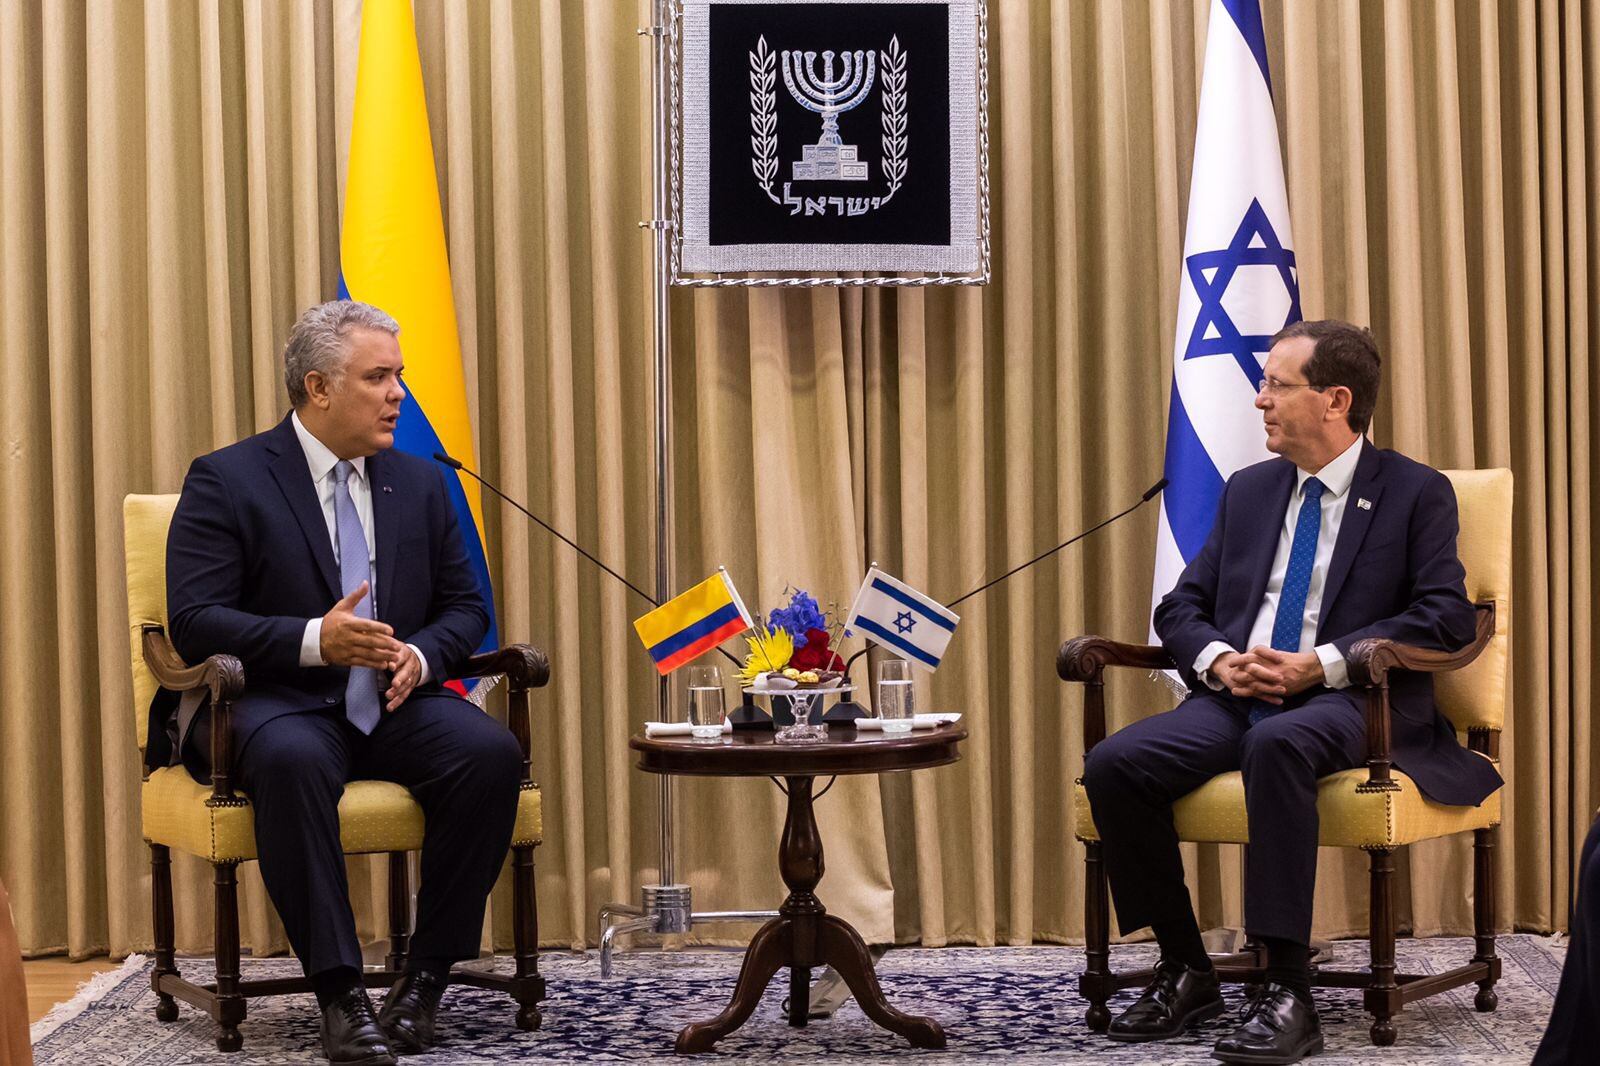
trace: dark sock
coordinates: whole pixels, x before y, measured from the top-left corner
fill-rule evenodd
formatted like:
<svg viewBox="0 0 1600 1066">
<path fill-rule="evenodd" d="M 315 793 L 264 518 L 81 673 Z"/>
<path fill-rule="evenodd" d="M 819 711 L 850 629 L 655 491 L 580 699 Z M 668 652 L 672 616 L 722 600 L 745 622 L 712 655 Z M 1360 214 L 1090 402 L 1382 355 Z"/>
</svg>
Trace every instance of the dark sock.
<svg viewBox="0 0 1600 1066">
<path fill-rule="evenodd" d="M 360 984 L 360 971 L 350 967 L 336 967 L 311 975 L 311 981 L 320 1009 L 325 1010 L 334 999 L 350 989 Z"/>
<path fill-rule="evenodd" d="M 1196 920 L 1191 910 L 1179 919 L 1154 923 L 1152 927 L 1160 947 L 1162 960 L 1180 962 L 1192 969 L 1203 972 L 1211 970 L 1212 965 L 1206 951 Z"/>
<path fill-rule="evenodd" d="M 407 972 L 427 972 L 446 979 L 452 965 L 452 960 L 443 958 L 433 957 L 409 956 L 405 968 Z"/>
<path fill-rule="evenodd" d="M 1305 1003 L 1311 1004 L 1310 976 L 1309 965 L 1311 954 L 1310 946 L 1286 939 L 1262 937 L 1261 941 L 1267 949 L 1266 981 L 1280 984 L 1288 988 Z"/>
</svg>

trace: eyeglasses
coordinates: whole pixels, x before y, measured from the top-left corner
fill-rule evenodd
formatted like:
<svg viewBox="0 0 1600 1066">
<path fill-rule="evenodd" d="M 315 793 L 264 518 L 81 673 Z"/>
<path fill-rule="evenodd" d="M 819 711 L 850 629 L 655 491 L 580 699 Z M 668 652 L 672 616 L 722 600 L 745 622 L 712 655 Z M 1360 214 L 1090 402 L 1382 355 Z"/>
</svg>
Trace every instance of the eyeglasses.
<svg viewBox="0 0 1600 1066">
<path fill-rule="evenodd" d="M 1279 396 L 1291 389 L 1308 388 L 1319 391 L 1326 387 L 1308 383 L 1279 382 L 1269 378 L 1264 378 L 1258 383 L 1257 394 L 1267 394 Z"/>
</svg>

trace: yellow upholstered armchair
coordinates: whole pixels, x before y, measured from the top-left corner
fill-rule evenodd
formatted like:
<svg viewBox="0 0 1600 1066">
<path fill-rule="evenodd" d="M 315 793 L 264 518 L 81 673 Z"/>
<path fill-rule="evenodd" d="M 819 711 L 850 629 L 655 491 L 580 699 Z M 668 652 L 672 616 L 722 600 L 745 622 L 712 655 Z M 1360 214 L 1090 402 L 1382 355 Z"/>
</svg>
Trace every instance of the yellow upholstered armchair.
<svg viewBox="0 0 1600 1066">
<path fill-rule="evenodd" d="M 235 656 L 215 655 L 197 666 L 182 663 L 166 633 L 165 545 L 178 495 L 129 495 L 123 504 L 136 731 L 141 753 L 146 745 L 147 711 L 158 685 L 177 692 L 209 688 L 213 716 L 210 787 L 197 783 L 181 765 L 147 772 L 141 788 L 143 834 L 151 850 L 154 957 L 152 986 L 158 995 L 157 1018 L 167 1023 L 177 1018 L 176 998 L 203 1009 L 221 1026 L 216 1046 L 225 1053 L 240 1049 L 247 998 L 311 991 L 307 978 L 241 981 L 236 879 L 237 864 L 256 858 L 252 810 L 247 796 L 236 791 L 231 782 L 230 704 L 244 691 L 245 671 Z M 515 1022 L 522 1029 L 537 1029 L 546 986 L 538 971 L 538 942 L 533 853 L 542 836 L 540 791 L 529 775 L 530 728 L 528 692 L 548 682 L 549 665 L 542 651 L 520 643 L 470 658 L 465 677 L 504 675 L 509 679 L 509 726 L 523 753 L 522 787 L 512 841 L 514 969 L 510 975 L 457 969 L 451 982 L 504 991 L 519 1004 Z M 407 853 L 422 847 L 424 813 L 404 787 L 387 781 L 349 782 L 338 807 L 345 853 L 389 853 L 390 946 L 384 970 L 364 974 L 367 987 L 388 987 L 403 970 L 410 937 Z M 182 978 L 175 963 L 170 851 L 174 847 L 214 865 L 215 983 L 200 984 Z"/>
<path fill-rule="evenodd" d="M 1461 529 L 1457 548 L 1466 570 L 1466 593 L 1477 606 L 1477 638 L 1459 653 L 1442 653 L 1379 639 L 1360 640 L 1351 650 L 1351 680 L 1366 691 L 1367 768 L 1344 771 L 1321 779 L 1318 796 L 1320 846 L 1360 848 L 1370 855 L 1370 971 L 1313 971 L 1314 985 L 1364 989 L 1364 1008 L 1373 1015 L 1371 1040 L 1384 1047 L 1397 1038 L 1393 1019 L 1407 1003 L 1476 981 L 1476 1009 L 1493 1011 L 1501 964 L 1495 952 L 1495 880 L 1493 850 L 1501 817 L 1503 789 L 1475 808 L 1432 803 L 1390 759 L 1389 670 L 1433 671 L 1438 705 L 1473 751 L 1498 762 L 1500 735 L 1506 719 L 1506 676 L 1511 627 L 1511 526 L 1513 477 L 1508 469 L 1477 471 L 1447 471 L 1458 498 Z M 1475 953 L 1468 963 L 1438 975 L 1395 974 L 1394 851 L 1417 841 L 1468 831 L 1475 835 L 1474 885 Z M 1079 989 L 1090 1004 L 1086 1020 L 1095 1031 L 1105 1031 L 1111 1018 L 1106 1002 L 1117 989 L 1146 985 L 1152 971 L 1113 973 L 1109 966 L 1109 895 L 1098 835 L 1081 776 L 1075 787 L 1075 834 L 1086 850 L 1086 966 Z M 1107 665 L 1166 670 L 1174 665 L 1161 647 L 1118 643 L 1095 635 L 1065 642 L 1058 655 L 1058 673 L 1064 680 L 1085 685 L 1084 752 L 1106 736 L 1102 672 Z M 1248 844 L 1242 775 L 1234 772 L 1217 776 L 1173 804 L 1174 825 L 1183 841 Z M 1247 943 L 1243 952 L 1216 961 L 1224 981 L 1262 982 L 1266 958 L 1257 945 Z"/>
</svg>

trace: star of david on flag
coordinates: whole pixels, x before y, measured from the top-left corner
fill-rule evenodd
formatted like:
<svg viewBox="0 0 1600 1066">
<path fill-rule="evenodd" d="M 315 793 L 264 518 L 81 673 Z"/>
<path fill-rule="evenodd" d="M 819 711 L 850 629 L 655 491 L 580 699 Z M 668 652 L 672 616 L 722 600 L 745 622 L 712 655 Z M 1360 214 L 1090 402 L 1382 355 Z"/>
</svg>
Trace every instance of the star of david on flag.
<svg viewBox="0 0 1600 1066">
<path fill-rule="evenodd" d="M 1294 253 L 1281 244 L 1259 200 L 1253 200 L 1227 248 L 1186 256 L 1184 267 L 1201 303 L 1182 358 L 1188 360 L 1216 354 L 1231 354 L 1254 390 L 1259 387 L 1263 366 L 1256 353 L 1265 353 L 1276 329 L 1264 334 L 1242 334 L 1223 301 L 1241 266 L 1268 266 L 1274 268 L 1291 300 L 1287 315 L 1277 329 L 1302 318 Z"/>
<path fill-rule="evenodd" d="M 1151 610 L 1173 586 L 1209 534 L 1225 481 L 1238 469 L 1269 459 L 1260 412 L 1253 407 L 1272 335 L 1302 317 L 1298 278 L 1259 0 L 1211 0 L 1180 284 L 1164 472 L 1168 480 L 1159 521 Z"/>
</svg>

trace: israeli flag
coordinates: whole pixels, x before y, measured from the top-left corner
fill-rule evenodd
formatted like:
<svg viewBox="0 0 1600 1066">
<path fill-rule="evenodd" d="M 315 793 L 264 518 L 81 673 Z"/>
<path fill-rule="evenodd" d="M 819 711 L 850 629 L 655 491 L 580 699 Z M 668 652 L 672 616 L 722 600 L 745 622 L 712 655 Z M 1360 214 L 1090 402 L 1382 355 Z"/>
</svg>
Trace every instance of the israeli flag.
<svg viewBox="0 0 1600 1066">
<path fill-rule="evenodd" d="M 1260 414 L 1253 406 L 1272 334 L 1303 317 L 1265 39 L 1258 0 L 1213 0 L 1209 19 L 1179 295 L 1172 386 L 1164 472 L 1169 481 L 1160 515 L 1151 608 L 1174 586 L 1186 564 L 1198 554 L 1210 531 L 1225 481 L 1238 469 L 1270 458 Z"/>
<path fill-rule="evenodd" d="M 938 668 L 960 617 L 941 604 L 873 566 L 869 570 L 847 616 L 845 635 L 858 631 L 869 640 L 900 654 L 908 660 L 931 671 Z"/>
</svg>

